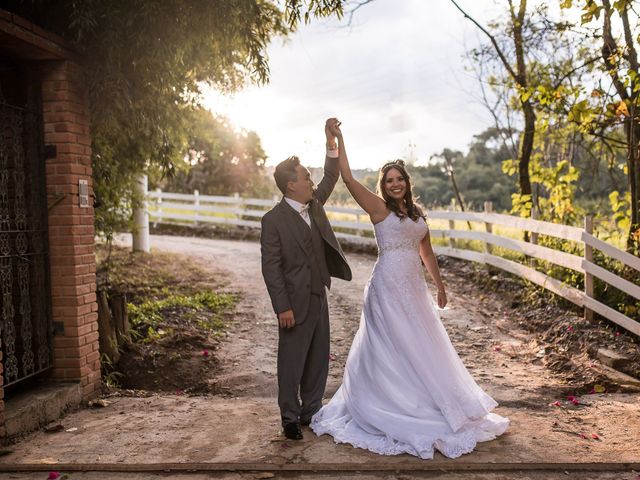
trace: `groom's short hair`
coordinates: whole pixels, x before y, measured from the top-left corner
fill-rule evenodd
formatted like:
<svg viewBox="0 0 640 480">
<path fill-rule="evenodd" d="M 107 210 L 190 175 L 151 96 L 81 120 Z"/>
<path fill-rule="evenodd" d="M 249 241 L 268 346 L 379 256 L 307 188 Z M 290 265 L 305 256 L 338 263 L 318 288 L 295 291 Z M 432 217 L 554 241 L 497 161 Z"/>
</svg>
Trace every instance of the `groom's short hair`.
<svg viewBox="0 0 640 480">
<path fill-rule="evenodd" d="M 276 184 L 283 195 L 286 194 L 288 182 L 291 181 L 296 181 L 298 177 L 297 166 L 300 165 L 300 159 L 296 156 L 291 156 L 278 164 L 275 169 L 274 173 L 274 177 Z"/>
</svg>

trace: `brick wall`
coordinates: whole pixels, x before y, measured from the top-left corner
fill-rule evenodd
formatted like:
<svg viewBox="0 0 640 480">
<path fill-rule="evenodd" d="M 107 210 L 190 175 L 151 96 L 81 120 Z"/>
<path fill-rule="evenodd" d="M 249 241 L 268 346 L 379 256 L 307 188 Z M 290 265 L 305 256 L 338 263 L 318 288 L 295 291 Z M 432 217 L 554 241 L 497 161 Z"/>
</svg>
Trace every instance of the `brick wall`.
<svg viewBox="0 0 640 480">
<path fill-rule="evenodd" d="M 5 434 L 4 426 L 5 422 L 4 409 L 5 411 L 4 402 L 4 391 L 3 384 L 4 376 L 3 378 L 4 373 L 3 364 L 3 353 L 0 348 L 0 438 L 4 438 Z M 1 337 L 0 340 L 1 343 Z"/>
<path fill-rule="evenodd" d="M 79 206 L 79 179 L 86 179 L 89 183 L 89 192 L 92 199 L 91 142 L 89 128 L 89 115 L 82 73 L 79 67 L 71 61 L 65 60 L 43 64 L 42 102 L 45 145 L 54 145 L 57 151 L 56 156 L 46 160 L 46 173 L 47 195 L 49 204 L 57 202 L 49 212 L 49 246 L 50 258 L 52 315 L 58 331 L 53 338 L 54 362 L 53 377 L 57 379 L 79 381 L 85 399 L 95 394 L 100 382 L 100 369 L 96 293 L 96 268 L 94 252 L 94 213 L 91 200 L 88 208 Z"/>
</svg>

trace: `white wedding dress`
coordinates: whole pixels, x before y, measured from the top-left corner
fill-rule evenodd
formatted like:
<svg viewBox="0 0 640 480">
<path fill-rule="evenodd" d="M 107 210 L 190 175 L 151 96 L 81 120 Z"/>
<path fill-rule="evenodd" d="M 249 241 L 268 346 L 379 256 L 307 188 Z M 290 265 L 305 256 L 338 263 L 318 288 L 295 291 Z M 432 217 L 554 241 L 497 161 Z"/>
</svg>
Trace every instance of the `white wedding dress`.
<svg viewBox="0 0 640 480">
<path fill-rule="evenodd" d="M 359 328 L 354 338 L 345 367 L 343 383 L 330 401 L 312 418 L 311 427 L 317 435 L 331 434 L 336 443 L 346 443 L 381 454 L 392 455 L 407 453 L 426 459 L 433 458 L 435 448 L 450 459 L 471 452 L 478 442 L 492 440 L 506 430 L 510 420 L 490 412 L 498 404 L 476 384 L 457 354 L 441 322 L 426 284 L 419 254 L 419 243 L 429 229 L 423 220 L 401 219 L 392 213 L 374 227 L 379 251 L 378 259 L 364 293 L 364 304 Z"/>
</svg>

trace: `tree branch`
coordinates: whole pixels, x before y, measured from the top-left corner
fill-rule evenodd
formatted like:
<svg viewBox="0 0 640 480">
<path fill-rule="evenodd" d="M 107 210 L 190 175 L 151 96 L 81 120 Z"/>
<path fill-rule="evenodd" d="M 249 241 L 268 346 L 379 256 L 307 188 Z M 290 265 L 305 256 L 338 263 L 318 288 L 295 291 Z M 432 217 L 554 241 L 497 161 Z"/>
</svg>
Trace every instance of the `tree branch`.
<svg viewBox="0 0 640 480">
<path fill-rule="evenodd" d="M 627 58 L 629 62 L 631 69 L 638 72 L 639 68 L 637 53 L 635 49 L 633 36 L 631 30 L 629 22 L 628 13 L 628 6 L 626 6 L 620 14 L 623 24 L 624 35 L 626 44 L 628 51 Z"/>
<path fill-rule="evenodd" d="M 516 73 L 511 66 L 508 61 L 497 42 L 496 38 L 481 25 L 473 18 L 468 14 L 459 6 L 455 0 L 450 0 L 453 4 L 464 16 L 466 18 L 476 25 L 490 40 L 494 47 L 498 55 L 504 66 L 515 81 L 519 81 Z"/>
<path fill-rule="evenodd" d="M 482 100 L 486 107 L 489 111 L 494 120 L 495 125 L 499 135 L 502 138 L 503 146 L 510 151 L 514 158 L 517 156 L 517 147 L 514 142 L 513 135 L 509 126 L 506 130 L 502 125 L 496 111 L 501 100 L 500 96 L 498 95 L 495 106 L 491 107 L 483 82 L 479 81 L 482 96 Z M 510 135 L 507 137 L 505 130 L 509 131 Z M 511 146 L 510 148 L 507 144 L 507 138 Z M 482 76 L 482 71 L 478 73 Z M 480 68 L 482 69 L 482 64 L 480 64 Z M 507 120 L 508 118 L 508 111 L 507 113 Z"/>
<path fill-rule="evenodd" d="M 603 38 L 602 57 L 609 72 L 613 83 L 621 99 L 628 100 L 629 96 L 624 84 L 620 79 L 618 75 L 616 66 L 612 60 L 611 57 L 617 52 L 618 48 L 612 33 L 611 22 L 612 9 L 609 0 L 603 0 L 603 4 L 605 11 L 603 25 Z"/>
<path fill-rule="evenodd" d="M 574 73 L 579 70 L 591 64 L 596 62 L 602 58 L 599 55 L 588 60 L 584 63 L 572 69 L 563 75 L 556 83 L 553 87 L 554 90 L 560 87 L 562 83 Z"/>
<path fill-rule="evenodd" d="M 356 6 L 347 12 L 348 16 L 347 26 L 351 26 L 352 24 L 353 18 L 357 10 L 366 5 L 373 2 L 375 0 L 363 0 L 359 2 L 358 2 Z"/>
</svg>

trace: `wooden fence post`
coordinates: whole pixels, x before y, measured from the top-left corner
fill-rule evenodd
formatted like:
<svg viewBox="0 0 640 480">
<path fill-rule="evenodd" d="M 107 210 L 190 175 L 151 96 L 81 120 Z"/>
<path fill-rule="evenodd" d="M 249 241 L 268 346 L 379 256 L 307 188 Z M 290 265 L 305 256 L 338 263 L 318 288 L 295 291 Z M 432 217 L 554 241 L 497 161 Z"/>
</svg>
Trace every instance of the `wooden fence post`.
<svg viewBox="0 0 640 480">
<path fill-rule="evenodd" d="M 454 238 L 449 233 L 449 237 L 448 241 L 449 245 L 450 248 L 454 248 L 456 247 L 456 243 Z M 449 220 L 448 222 L 449 226 L 449 230 L 455 230 L 455 221 L 453 220 Z"/>
<path fill-rule="evenodd" d="M 361 222 L 361 217 L 360 213 L 355 215 L 356 219 L 356 223 L 360 224 Z M 363 236 L 364 236 L 364 231 L 359 229 L 357 230 L 356 231 L 356 235 Z"/>
<path fill-rule="evenodd" d="M 193 192 L 194 202 L 194 207 L 196 218 L 194 225 L 197 227 L 199 224 L 198 218 L 200 214 L 200 205 L 199 190 L 195 189 Z"/>
<path fill-rule="evenodd" d="M 534 232 L 531 232 L 531 238 L 530 243 L 535 244 L 537 244 L 538 240 L 538 233 Z M 531 217 L 533 220 L 537 220 L 538 216 L 538 210 L 534 207 L 532 207 L 531 212 Z"/>
<path fill-rule="evenodd" d="M 492 202 L 490 201 L 485 201 L 484 204 L 484 212 L 485 214 L 489 214 L 493 212 L 492 207 Z M 485 241 L 484 248 L 485 253 L 490 254 L 492 253 L 492 245 L 489 243 Z M 490 234 L 492 233 L 492 223 L 488 222 L 485 221 L 485 231 Z"/>
<path fill-rule="evenodd" d="M 585 295 L 591 298 L 594 298 L 594 282 L 593 275 L 585 271 L 584 282 L 584 287 Z M 586 233 L 591 234 L 593 233 L 593 215 L 589 214 L 584 217 L 584 228 Z M 585 242 L 584 245 L 584 257 L 585 261 L 592 262 L 593 258 L 593 247 Z M 589 321 L 593 320 L 593 311 L 585 306 L 584 309 L 584 318 Z"/>
<path fill-rule="evenodd" d="M 135 206 L 133 213 L 134 226 L 132 234 L 132 246 L 134 252 L 150 252 L 149 227 L 149 215 L 147 209 L 148 180 L 146 175 L 142 175 L 138 178 L 136 187 L 137 187 L 140 197 L 140 205 Z"/>
<path fill-rule="evenodd" d="M 236 214 L 236 218 L 237 220 L 241 220 L 243 215 L 239 212 L 242 208 L 242 200 L 240 197 L 239 193 L 235 192 L 233 196 L 235 200 L 235 205 L 238 210 Z"/>
<path fill-rule="evenodd" d="M 162 219 L 161 220 L 162 212 L 162 189 L 158 187 L 155 191 L 157 195 L 156 202 L 156 206 L 155 219 L 153 223 L 154 228 L 156 228 L 158 224 Z"/>
</svg>

